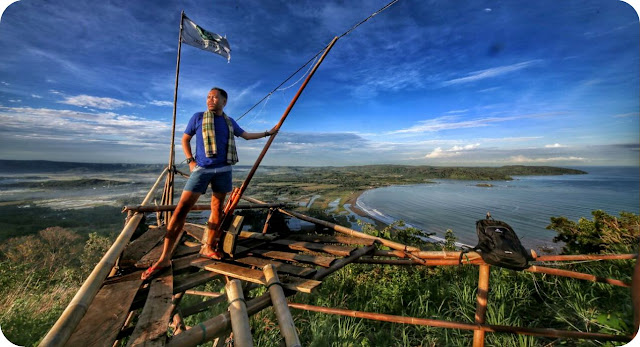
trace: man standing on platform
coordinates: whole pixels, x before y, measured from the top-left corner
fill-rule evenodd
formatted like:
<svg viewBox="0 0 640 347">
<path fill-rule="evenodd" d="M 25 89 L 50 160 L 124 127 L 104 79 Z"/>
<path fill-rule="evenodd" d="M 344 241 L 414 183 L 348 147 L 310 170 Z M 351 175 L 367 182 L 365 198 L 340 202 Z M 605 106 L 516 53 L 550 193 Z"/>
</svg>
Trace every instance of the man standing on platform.
<svg viewBox="0 0 640 347">
<path fill-rule="evenodd" d="M 208 94 L 206 103 L 208 111 L 195 113 L 190 120 L 184 132 L 182 139 L 182 146 L 191 174 L 184 188 L 179 202 L 168 224 L 163 246 L 163 251 L 158 261 L 146 270 L 141 277 L 144 281 L 171 265 L 171 251 L 177 241 L 177 237 L 184 226 L 188 212 L 196 203 L 200 195 L 204 194 L 209 184 L 212 190 L 211 213 L 205 231 L 205 242 L 199 254 L 204 257 L 217 260 L 223 258 L 223 253 L 218 250 L 218 245 L 222 231 L 218 226 L 226 194 L 232 190 L 232 172 L 231 165 L 235 164 L 238 160 L 234 136 L 241 137 L 247 140 L 252 140 L 270 136 L 276 133 L 275 129 L 261 133 L 247 133 L 231 118 L 226 115 L 223 110 L 227 102 L 227 92 L 220 88 L 214 86 Z M 194 159 L 191 148 L 191 138 L 196 135 L 196 155 Z"/>
</svg>

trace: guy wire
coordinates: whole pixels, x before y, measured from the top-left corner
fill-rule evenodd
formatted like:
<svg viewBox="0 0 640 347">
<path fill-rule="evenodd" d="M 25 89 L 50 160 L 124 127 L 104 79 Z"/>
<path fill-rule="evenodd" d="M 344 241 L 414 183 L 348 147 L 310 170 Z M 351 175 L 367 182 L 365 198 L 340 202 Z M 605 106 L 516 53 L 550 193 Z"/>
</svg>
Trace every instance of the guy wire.
<svg viewBox="0 0 640 347">
<path fill-rule="evenodd" d="M 238 121 L 251 111 L 280 88 L 283 85 L 320 55 L 320 54 L 324 52 L 328 46 L 328 44 L 317 53 L 311 58 L 303 65 L 299 68 L 259 101 L 251 107 L 239 117 L 236 120 Z M 372 14 L 349 29 L 338 37 L 341 38 L 347 35 L 364 23 L 376 15 L 382 12 L 400 0 L 393 0 Z"/>
</svg>

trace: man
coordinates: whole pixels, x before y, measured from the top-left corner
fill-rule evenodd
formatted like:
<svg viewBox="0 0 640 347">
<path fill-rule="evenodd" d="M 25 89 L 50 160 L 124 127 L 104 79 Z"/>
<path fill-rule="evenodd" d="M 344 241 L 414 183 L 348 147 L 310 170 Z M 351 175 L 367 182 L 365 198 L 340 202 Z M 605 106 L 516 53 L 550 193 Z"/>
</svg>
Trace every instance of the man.
<svg viewBox="0 0 640 347">
<path fill-rule="evenodd" d="M 189 121 L 182 138 L 182 147 L 188 163 L 191 173 L 182 193 L 180 200 L 168 224 L 163 246 L 163 251 L 158 261 L 145 271 L 141 277 L 146 280 L 171 265 L 170 253 L 180 232 L 184 226 L 188 212 L 195 204 L 200 196 L 205 193 L 208 185 L 212 187 L 211 212 L 205 231 L 207 241 L 202 247 L 199 255 L 213 259 L 221 259 L 223 255 L 217 248 L 222 231 L 218 231 L 223 203 L 227 193 L 232 190 L 232 173 L 231 166 L 238 161 L 234 136 L 238 136 L 248 140 L 257 139 L 273 135 L 278 131 L 274 128 L 263 133 L 247 133 L 231 118 L 226 115 L 223 110 L 227 102 L 227 92 L 220 88 L 214 86 L 208 94 L 206 103 L 208 111 L 195 113 Z M 191 138 L 196 135 L 196 155 L 194 160 L 191 148 Z"/>
</svg>

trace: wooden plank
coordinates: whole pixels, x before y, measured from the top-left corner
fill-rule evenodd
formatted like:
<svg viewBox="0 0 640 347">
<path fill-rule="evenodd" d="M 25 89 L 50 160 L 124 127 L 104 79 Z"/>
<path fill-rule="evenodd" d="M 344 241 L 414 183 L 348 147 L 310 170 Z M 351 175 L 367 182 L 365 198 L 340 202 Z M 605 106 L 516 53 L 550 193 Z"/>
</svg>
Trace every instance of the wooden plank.
<svg viewBox="0 0 640 347">
<path fill-rule="evenodd" d="M 173 280 L 173 275 L 171 269 L 163 275 L 152 280 L 150 284 L 149 294 L 141 314 L 134 330 L 128 342 L 127 346 L 164 346 L 166 342 L 167 331 L 172 312 Z"/>
<path fill-rule="evenodd" d="M 255 249 L 250 252 L 257 254 L 270 258 L 289 261 L 296 262 L 301 262 L 313 264 L 325 267 L 329 267 L 335 260 L 335 258 L 326 256 L 321 256 L 302 254 L 287 252 L 264 250 L 260 249 L 256 250 Z"/>
<path fill-rule="evenodd" d="M 260 269 L 269 264 L 274 265 L 278 271 L 282 273 L 286 273 L 302 277 L 305 277 L 311 275 L 317 271 L 314 268 L 302 267 L 280 262 L 271 259 L 267 259 L 249 256 L 237 259 L 234 259 L 234 261 L 248 265 L 256 266 Z"/>
<path fill-rule="evenodd" d="M 222 248 L 224 253 L 233 258 L 236 250 L 236 243 L 244 221 L 244 217 L 240 215 L 235 215 L 229 228 L 227 232 L 223 236 L 223 246 Z"/>
<path fill-rule="evenodd" d="M 293 250 L 301 251 L 306 252 L 324 252 L 330 254 L 344 257 L 345 256 L 349 256 L 356 247 L 351 247 L 318 243 L 298 241 L 283 239 L 271 242 L 271 244 L 283 245 Z"/>
<path fill-rule="evenodd" d="M 200 250 L 202 246 L 200 245 L 190 246 L 182 245 L 178 245 L 175 252 L 174 253 L 173 258 L 181 257 L 194 254 L 199 253 Z"/>
<path fill-rule="evenodd" d="M 172 260 L 173 272 L 176 273 L 189 268 L 192 267 L 191 262 L 199 258 L 199 254 L 191 254 L 193 255 L 189 255 L 175 259 Z"/>
<path fill-rule="evenodd" d="M 204 235 L 204 231 L 205 227 L 201 225 L 190 223 L 185 223 L 183 230 L 189 235 L 193 237 L 199 241 L 201 244 Z"/>
<path fill-rule="evenodd" d="M 207 271 L 201 271 L 194 274 L 179 278 L 174 281 L 174 294 L 182 292 L 195 287 L 201 285 L 210 281 L 220 275 Z"/>
<path fill-rule="evenodd" d="M 335 243 L 351 245 L 360 245 L 369 246 L 373 244 L 376 240 L 362 238 L 352 237 L 340 235 L 322 235 L 300 234 L 291 234 L 286 237 L 291 240 L 302 241 L 320 243 Z"/>
<path fill-rule="evenodd" d="M 84 316 L 64 346 L 112 346 L 118 335 L 128 315 L 130 307 L 136 294 L 142 283 L 139 272 L 120 277 L 119 279 L 111 284 L 105 285 L 99 290 Z"/>
<path fill-rule="evenodd" d="M 150 229 L 138 238 L 127 245 L 122 254 L 119 262 L 120 266 L 132 266 L 155 246 L 161 241 L 166 232 L 166 227 Z"/>
<path fill-rule="evenodd" d="M 277 238 L 278 237 L 277 235 L 269 234 L 265 234 L 253 232 L 245 231 L 241 231 L 239 235 L 239 239 L 248 239 L 269 240 L 273 240 Z"/>
<path fill-rule="evenodd" d="M 137 262 L 134 267 L 141 268 L 146 268 L 150 266 L 156 262 L 160 257 L 162 253 L 163 247 L 163 242 L 157 245 Z M 171 254 L 173 254 L 180 243 L 181 238 L 185 231 L 181 231 L 177 237 L 177 241 L 174 245 L 172 251 L 171 249 Z"/>
<path fill-rule="evenodd" d="M 202 261 L 191 263 L 206 270 L 231 277 L 249 282 L 260 284 L 265 284 L 265 280 L 263 272 L 259 270 L 250 269 L 235 265 L 211 260 L 206 261 Z M 322 283 L 320 281 L 304 279 L 291 276 L 283 276 L 282 284 L 285 288 L 301 292 L 309 293 Z"/>
</svg>

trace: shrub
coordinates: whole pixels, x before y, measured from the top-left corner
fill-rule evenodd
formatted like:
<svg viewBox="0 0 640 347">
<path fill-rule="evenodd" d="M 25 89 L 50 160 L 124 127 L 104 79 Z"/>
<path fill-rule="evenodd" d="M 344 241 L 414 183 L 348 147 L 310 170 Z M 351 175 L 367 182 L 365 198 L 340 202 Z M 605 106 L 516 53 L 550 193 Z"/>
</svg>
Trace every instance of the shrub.
<svg viewBox="0 0 640 347">
<path fill-rule="evenodd" d="M 576 223 L 567 219 L 566 217 L 551 217 L 551 224 L 545 228 L 557 231 L 558 235 L 552 240 L 555 242 L 564 242 L 563 253 L 568 254 L 595 253 L 608 252 L 630 252 L 637 249 L 637 246 L 640 240 L 639 231 L 639 227 L 640 221 L 638 215 L 626 212 L 620 212 L 620 218 L 610 215 L 601 210 L 596 210 L 592 212 L 593 220 L 589 220 L 583 217 Z"/>
</svg>

